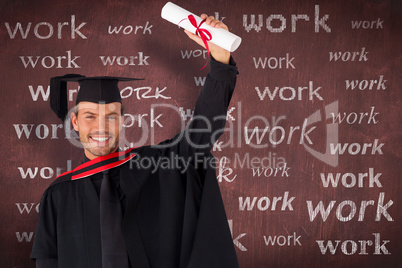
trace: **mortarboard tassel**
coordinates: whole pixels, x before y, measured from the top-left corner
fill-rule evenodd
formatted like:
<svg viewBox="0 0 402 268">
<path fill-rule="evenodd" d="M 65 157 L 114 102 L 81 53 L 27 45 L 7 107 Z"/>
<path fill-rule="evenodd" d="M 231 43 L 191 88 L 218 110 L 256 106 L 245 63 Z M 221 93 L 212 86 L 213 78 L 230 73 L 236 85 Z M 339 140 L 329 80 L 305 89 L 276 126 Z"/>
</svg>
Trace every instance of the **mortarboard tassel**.
<svg viewBox="0 0 402 268">
<path fill-rule="evenodd" d="M 67 82 L 65 79 L 71 78 L 84 77 L 86 77 L 78 74 L 69 74 L 62 76 L 52 77 L 50 80 L 50 107 L 63 122 L 68 112 L 67 91 Z"/>
</svg>

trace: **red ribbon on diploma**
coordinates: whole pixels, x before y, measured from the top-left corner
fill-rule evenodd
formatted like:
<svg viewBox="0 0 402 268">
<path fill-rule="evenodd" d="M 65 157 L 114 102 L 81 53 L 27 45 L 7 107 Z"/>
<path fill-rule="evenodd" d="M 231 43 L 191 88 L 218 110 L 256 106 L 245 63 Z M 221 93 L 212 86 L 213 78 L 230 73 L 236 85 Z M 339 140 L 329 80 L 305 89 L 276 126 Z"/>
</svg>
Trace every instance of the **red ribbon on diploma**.
<svg viewBox="0 0 402 268">
<path fill-rule="evenodd" d="M 195 34 L 199 36 L 202 40 L 207 50 L 209 57 L 209 47 L 207 41 L 209 41 L 212 39 L 212 35 L 208 30 L 200 28 L 202 24 L 207 20 L 205 19 L 203 19 L 198 26 L 196 20 L 193 15 L 189 15 L 188 18 L 190 22 L 196 29 Z M 201 69 L 201 70 L 205 68 L 207 64 L 207 62 Z M 180 24 L 185 18 L 178 23 Z"/>
</svg>

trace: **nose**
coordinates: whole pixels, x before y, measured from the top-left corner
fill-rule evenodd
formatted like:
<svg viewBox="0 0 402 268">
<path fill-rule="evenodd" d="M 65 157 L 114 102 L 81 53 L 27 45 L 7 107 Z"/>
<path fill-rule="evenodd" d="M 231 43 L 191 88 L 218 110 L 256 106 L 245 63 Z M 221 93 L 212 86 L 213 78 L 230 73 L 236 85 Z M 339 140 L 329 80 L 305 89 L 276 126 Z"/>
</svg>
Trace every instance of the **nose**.
<svg viewBox="0 0 402 268">
<path fill-rule="evenodd" d="M 106 116 L 99 116 L 98 119 L 98 130 L 100 133 L 104 133 L 107 132 L 108 126 L 108 122 L 105 117 Z"/>
<path fill-rule="evenodd" d="M 105 104 L 99 104 L 98 109 L 98 120 L 97 125 L 99 133 L 105 133 L 108 129 L 108 121 L 106 117 L 106 109 Z"/>
</svg>

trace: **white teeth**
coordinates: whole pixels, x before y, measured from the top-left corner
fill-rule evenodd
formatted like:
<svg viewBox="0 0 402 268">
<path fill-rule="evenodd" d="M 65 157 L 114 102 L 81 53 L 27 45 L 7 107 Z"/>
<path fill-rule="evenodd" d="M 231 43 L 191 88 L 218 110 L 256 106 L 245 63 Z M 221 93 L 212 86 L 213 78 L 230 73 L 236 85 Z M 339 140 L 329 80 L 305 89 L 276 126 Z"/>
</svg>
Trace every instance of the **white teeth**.
<svg viewBox="0 0 402 268">
<path fill-rule="evenodd" d="M 92 139 L 93 139 L 100 142 L 104 142 L 108 140 L 110 138 L 108 137 L 96 137 L 98 138 L 92 137 Z"/>
</svg>

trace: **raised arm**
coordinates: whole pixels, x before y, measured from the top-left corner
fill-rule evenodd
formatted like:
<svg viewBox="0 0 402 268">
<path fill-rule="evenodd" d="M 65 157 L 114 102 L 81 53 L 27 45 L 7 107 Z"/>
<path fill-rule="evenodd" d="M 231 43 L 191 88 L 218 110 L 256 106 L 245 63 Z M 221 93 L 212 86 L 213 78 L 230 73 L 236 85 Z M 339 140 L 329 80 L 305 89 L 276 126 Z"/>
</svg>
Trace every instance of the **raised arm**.
<svg viewBox="0 0 402 268">
<path fill-rule="evenodd" d="M 237 68 L 234 61 L 230 55 L 230 52 L 209 42 L 209 47 L 211 55 L 210 66 L 210 71 L 207 77 L 203 88 L 197 100 L 194 111 L 193 117 L 186 130 L 170 141 L 177 141 L 177 153 L 184 157 L 201 157 L 208 154 L 216 141 L 223 133 L 226 121 L 227 110 L 236 84 Z M 206 18 L 206 24 L 219 28 L 228 29 L 226 25 L 212 17 L 202 14 L 201 18 Z M 204 47 L 203 42 L 200 37 L 189 32 L 185 31 L 190 38 L 199 44 Z"/>
</svg>

